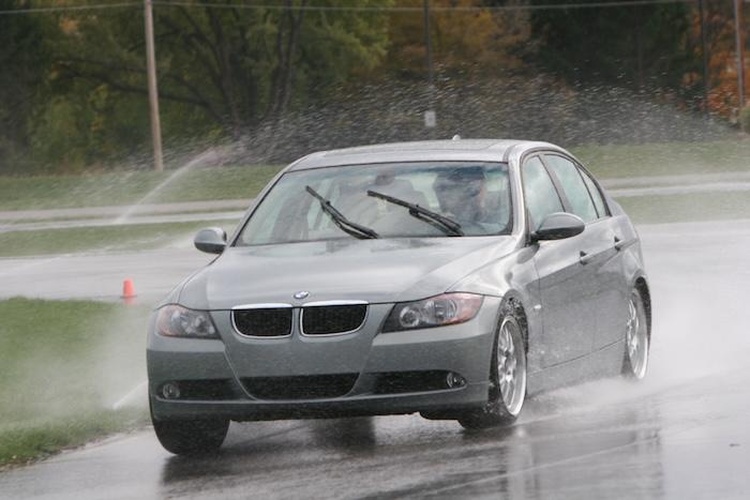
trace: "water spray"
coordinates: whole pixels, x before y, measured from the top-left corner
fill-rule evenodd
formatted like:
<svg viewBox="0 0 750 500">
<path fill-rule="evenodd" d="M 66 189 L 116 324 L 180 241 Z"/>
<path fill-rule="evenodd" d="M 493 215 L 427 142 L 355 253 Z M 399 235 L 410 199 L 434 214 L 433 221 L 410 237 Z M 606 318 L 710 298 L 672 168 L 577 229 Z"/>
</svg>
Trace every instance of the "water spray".
<svg viewBox="0 0 750 500">
<path fill-rule="evenodd" d="M 140 400 L 144 396 L 147 385 L 147 381 L 143 381 L 137 385 L 128 392 L 121 398 L 113 404 L 111 408 L 113 411 L 117 411 L 125 406 L 130 405 Z"/>
</svg>

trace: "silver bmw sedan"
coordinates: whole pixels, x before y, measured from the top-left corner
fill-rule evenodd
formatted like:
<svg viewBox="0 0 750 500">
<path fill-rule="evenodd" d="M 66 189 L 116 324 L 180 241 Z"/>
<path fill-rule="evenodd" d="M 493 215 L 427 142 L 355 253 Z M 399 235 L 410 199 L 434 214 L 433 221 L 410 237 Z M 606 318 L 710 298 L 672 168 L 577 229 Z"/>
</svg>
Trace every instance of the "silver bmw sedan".
<svg viewBox="0 0 750 500">
<path fill-rule="evenodd" d="M 550 143 L 501 140 L 454 140 L 388 144 L 319 152 L 296 161 L 279 173 L 255 200 L 235 232 L 228 237 L 222 229 L 207 228 L 195 235 L 196 248 L 219 256 L 178 285 L 156 309 L 150 321 L 147 352 L 151 415 L 156 435 L 166 449 L 179 455 L 200 453 L 220 448 L 231 420 L 242 421 L 418 413 L 429 419 L 454 419 L 469 429 L 511 424 L 521 412 L 528 395 L 594 378 L 619 375 L 638 380 L 646 375 L 650 340 L 651 302 L 639 238 L 629 218 L 585 168 L 567 151 Z"/>
</svg>

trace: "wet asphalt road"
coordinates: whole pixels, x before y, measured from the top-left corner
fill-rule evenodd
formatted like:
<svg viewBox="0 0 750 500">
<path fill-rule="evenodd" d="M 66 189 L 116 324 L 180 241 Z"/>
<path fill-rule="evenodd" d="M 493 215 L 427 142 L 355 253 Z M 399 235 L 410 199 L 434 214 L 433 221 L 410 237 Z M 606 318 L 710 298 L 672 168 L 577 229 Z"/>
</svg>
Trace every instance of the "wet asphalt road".
<svg viewBox="0 0 750 500">
<path fill-rule="evenodd" d="M 512 427 L 477 433 L 464 432 L 457 423 L 426 421 L 417 416 L 234 424 L 220 455 L 203 459 L 177 458 L 162 450 L 150 430 L 117 437 L 60 455 L 32 466 L 0 473 L 0 498 L 88 499 L 205 498 L 478 498 L 534 499 L 539 498 L 750 499 L 750 350 L 750 220 L 730 222 L 641 226 L 655 309 L 651 367 L 647 379 L 639 385 L 610 379 L 558 391 L 530 400 L 520 420 Z M 139 255 L 101 255 L 94 259 L 59 258 L 54 264 L 43 264 L 41 259 L 0 260 L 0 279 L 6 284 L 48 279 L 53 272 L 79 274 L 79 283 L 95 283 L 98 274 L 107 282 L 95 290 L 76 287 L 79 296 L 116 298 L 118 292 L 105 289 L 117 277 L 112 269 L 160 273 L 161 280 L 153 276 L 139 300 L 161 293 L 193 267 L 211 259 L 185 246 Z"/>
</svg>

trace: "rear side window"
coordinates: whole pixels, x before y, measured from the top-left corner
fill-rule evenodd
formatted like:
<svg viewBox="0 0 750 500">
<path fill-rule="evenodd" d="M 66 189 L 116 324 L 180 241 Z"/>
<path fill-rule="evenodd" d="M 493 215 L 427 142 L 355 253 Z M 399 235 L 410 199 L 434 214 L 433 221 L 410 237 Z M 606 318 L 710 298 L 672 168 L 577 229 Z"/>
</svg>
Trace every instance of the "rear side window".
<svg viewBox="0 0 750 500">
<path fill-rule="evenodd" d="M 538 228 L 545 217 L 550 214 L 564 211 L 563 206 L 555 187 L 541 160 L 537 157 L 532 157 L 524 163 L 522 170 L 523 178 L 523 186 L 527 209 L 530 219 L 529 226 L 533 232 Z"/>
<path fill-rule="evenodd" d="M 588 173 L 580 169 L 578 169 L 588 188 L 599 216 L 601 218 L 609 215 L 609 213 L 600 190 Z"/>
<path fill-rule="evenodd" d="M 572 161 L 557 155 L 545 155 L 544 159 L 554 174 L 558 179 L 565 194 L 571 206 L 572 212 L 581 218 L 586 223 L 596 220 L 599 216 L 592 197 L 579 169 Z"/>
</svg>

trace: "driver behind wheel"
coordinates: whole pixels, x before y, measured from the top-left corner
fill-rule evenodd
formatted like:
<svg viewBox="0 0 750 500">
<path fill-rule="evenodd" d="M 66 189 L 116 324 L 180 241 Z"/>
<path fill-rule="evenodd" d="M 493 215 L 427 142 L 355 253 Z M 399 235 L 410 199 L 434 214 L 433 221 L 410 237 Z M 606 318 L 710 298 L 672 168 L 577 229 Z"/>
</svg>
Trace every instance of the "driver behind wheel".
<svg viewBox="0 0 750 500">
<path fill-rule="evenodd" d="M 433 183 L 433 187 L 443 215 L 459 223 L 478 223 L 485 222 L 488 215 L 485 203 L 487 189 L 484 171 L 481 167 L 469 167 L 471 168 L 449 169 L 443 170 L 439 172 Z"/>
</svg>

